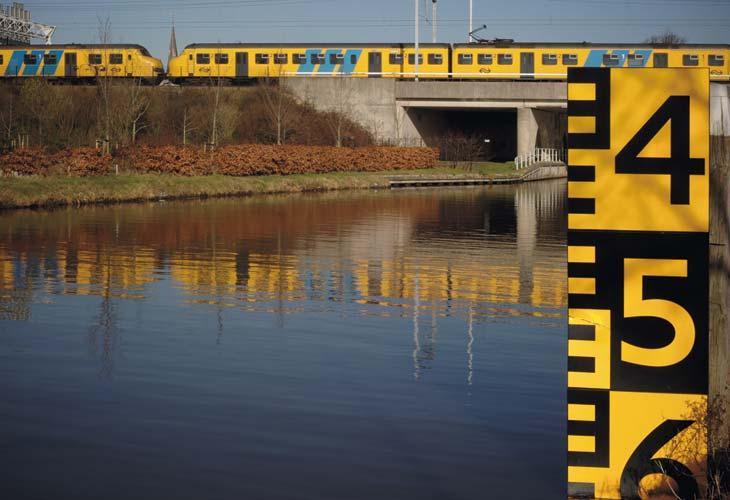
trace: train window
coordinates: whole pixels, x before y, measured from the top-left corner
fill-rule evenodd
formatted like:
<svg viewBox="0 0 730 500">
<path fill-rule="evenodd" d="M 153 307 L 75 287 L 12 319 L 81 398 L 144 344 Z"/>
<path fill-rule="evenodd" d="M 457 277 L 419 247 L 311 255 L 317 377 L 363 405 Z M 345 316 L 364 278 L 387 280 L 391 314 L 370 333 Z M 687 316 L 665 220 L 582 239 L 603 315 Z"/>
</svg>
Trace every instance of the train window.
<svg viewBox="0 0 730 500">
<path fill-rule="evenodd" d="M 575 54 L 563 54 L 562 59 L 563 66 L 564 65 L 577 65 L 578 63 L 578 56 Z"/>
<path fill-rule="evenodd" d="M 443 56 L 440 54 L 429 54 L 428 57 L 428 64 L 435 65 L 441 65 L 443 62 Z"/>
<path fill-rule="evenodd" d="M 408 59 L 408 64 L 413 65 L 415 65 L 415 54 L 409 54 Z M 423 64 L 423 55 L 419 53 L 418 60 L 418 64 L 421 65 Z"/>
<path fill-rule="evenodd" d="M 121 54 L 109 54 L 109 64 L 113 64 L 117 65 L 123 63 L 123 55 Z"/>
<path fill-rule="evenodd" d="M 269 62 L 269 55 L 267 54 L 256 54 L 255 56 L 255 60 L 256 64 L 268 64 Z"/>
<path fill-rule="evenodd" d="M 498 57 L 498 64 L 501 65 L 511 65 L 513 62 L 513 58 L 511 54 L 499 54 Z"/>
<path fill-rule="evenodd" d="M 342 64 L 344 61 L 344 55 L 342 54 L 330 54 L 330 64 L 336 65 L 338 64 Z"/>
<path fill-rule="evenodd" d="M 128 61 L 131 61 L 132 59 L 132 55 L 130 54 L 128 54 Z"/>
<path fill-rule="evenodd" d="M 645 59 L 643 54 L 629 54 L 628 57 L 628 63 L 630 67 L 642 67 L 645 63 Z"/>
<path fill-rule="evenodd" d="M 543 54 L 542 59 L 543 66 L 544 65 L 557 65 L 558 59 L 556 54 Z"/>
<path fill-rule="evenodd" d="M 311 63 L 314 64 L 324 64 L 325 62 L 325 55 L 323 54 L 312 54 L 311 59 Z"/>
<path fill-rule="evenodd" d="M 101 54 L 89 54 L 88 57 L 88 64 L 91 65 L 101 65 L 102 63 L 102 58 Z"/>
<path fill-rule="evenodd" d="M 479 54 L 478 57 L 478 64 L 483 65 L 489 65 L 493 64 L 493 56 L 490 54 Z"/>
<path fill-rule="evenodd" d="M 708 58 L 708 65 L 711 66 L 724 66 L 725 62 L 724 56 L 722 55 L 710 55 Z"/>
<path fill-rule="evenodd" d="M 655 53 L 653 56 L 653 66 L 656 68 L 664 68 L 668 67 L 668 54 L 666 53 Z"/>
<path fill-rule="evenodd" d="M 699 57 L 696 55 L 685 54 L 684 56 L 683 54 L 683 65 L 686 66 L 698 66 L 699 64 Z"/>
<path fill-rule="evenodd" d="M 392 65 L 401 65 L 403 62 L 403 55 L 401 54 L 395 53 L 391 53 L 389 57 L 389 63 Z"/>
<path fill-rule="evenodd" d="M 33 54 L 25 54 L 24 59 L 24 64 L 29 65 L 34 65 L 38 63 L 37 58 L 37 56 Z"/>
<path fill-rule="evenodd" d="M 44 54 L 44 64 L 49 65 L 54 65 L 58 64 L 58 58 L 57 54 L 54 53 Z"/>
<path fill-rule="evenodd" d="M 0 55 L 0 65 L 3 65 L 4 63 L 3 55 L 1 53 Z"/>
<path fill-rule="evenodd" d="M 307 61 L 306 54 L 293 54 L 293 63 L 298 64 L 306 64 Z"/>
<path fill-rule="evenodd" d="M 275 54 L 274 56 L 274 60 L 275 64 L 288 64 L 288 55 L 286 54 Z"/>
<path fill-rule="evenodd" d="M 603 57 L 603 64 L 606 66 L 615 66 L 619 65 L 620 60 L 618 55 L 614 54 L 604 54 Z"/>
<path fill-rule="evenodd" d="M 215 53 L 214 58 L 215 64 L 227 64 L 229 63 L 229 59 L 228 54 L 222 53 Z"/>
<path fill-rule="evenodd" d="M 196 55 L 196 63 L 199 64 L 210 64 L 210 54 L 204 53 L 200 53 Z"/>
<path fill-rule="evenodd" d="M 458 64 L 463 65 L 471 65 L 473 61 L 473 57 L 472 54 L 459 54 L 458 57 Z"/>
<path fill-rule="evenodd" d="M 355 54 L 351 54 L 350 61 L 351 64 L 356 64 L 357 62 L 357 55 Z"/>
</svg>

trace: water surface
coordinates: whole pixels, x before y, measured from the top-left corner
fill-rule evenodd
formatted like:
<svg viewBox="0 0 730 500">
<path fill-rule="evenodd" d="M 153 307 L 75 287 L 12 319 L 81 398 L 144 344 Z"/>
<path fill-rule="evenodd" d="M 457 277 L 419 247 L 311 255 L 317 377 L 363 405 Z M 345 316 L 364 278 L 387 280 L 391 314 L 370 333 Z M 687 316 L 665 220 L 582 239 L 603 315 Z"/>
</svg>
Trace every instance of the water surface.
<svg viewBox="0 0 730 500">
<path fill-rule="evenodd" d="M 565 182 L 550 182 L 517 186 L 307 195 L 0 213 L 0 499 L 230 498 L 281 499 L 448 499 L 558 497 L 565 486 Z"/>
</svg>

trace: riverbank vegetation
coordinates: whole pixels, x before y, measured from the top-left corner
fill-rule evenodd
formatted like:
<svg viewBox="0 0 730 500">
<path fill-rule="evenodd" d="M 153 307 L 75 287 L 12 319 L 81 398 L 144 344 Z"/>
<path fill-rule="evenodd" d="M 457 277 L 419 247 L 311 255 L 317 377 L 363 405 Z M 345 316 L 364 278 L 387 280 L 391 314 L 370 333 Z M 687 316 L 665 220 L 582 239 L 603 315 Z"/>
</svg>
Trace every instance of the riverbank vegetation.
<svg viewBox="0 0 730 500">
<path fill-rule="evenodd" d="M 474 168 L 442 166 L 426 169 L 395 170 L 372 172 L 337 172 L 314 174 L 303 174 L 236 177 L 218 174 L 202 176 L 189 176 L 158 174 L 139 174 L 121 173 L 117 175 L 77 176 L 58 175 L 5 177 L 0 184 L 0 208 L 22 208 L 153 200 L 237 196 L 264 194 L 388 188 L 390 178 L 401 176 L 442 177 L 446 176 L 465 177 L 483 176 L 496 177 L 508 175 L 512 169 L 510 165 L 484 163 Z"/>
</svg>

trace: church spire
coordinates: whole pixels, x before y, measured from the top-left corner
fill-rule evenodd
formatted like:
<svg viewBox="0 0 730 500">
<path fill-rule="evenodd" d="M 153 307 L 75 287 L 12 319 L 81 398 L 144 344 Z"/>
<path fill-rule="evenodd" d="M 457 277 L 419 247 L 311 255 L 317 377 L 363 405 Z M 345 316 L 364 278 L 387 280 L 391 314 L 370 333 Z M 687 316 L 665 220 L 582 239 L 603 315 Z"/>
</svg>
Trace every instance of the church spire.
<svg viewBox="0 0 730 500">
<path fill-rule="evenodd" d="M 170 60 L 178 56 L 178 51 L 177 47 L 176 34 L 175 30 L 174 17 L 173 18 L 170 41 L 168 59 L 168 65 Z"/>
</svg>

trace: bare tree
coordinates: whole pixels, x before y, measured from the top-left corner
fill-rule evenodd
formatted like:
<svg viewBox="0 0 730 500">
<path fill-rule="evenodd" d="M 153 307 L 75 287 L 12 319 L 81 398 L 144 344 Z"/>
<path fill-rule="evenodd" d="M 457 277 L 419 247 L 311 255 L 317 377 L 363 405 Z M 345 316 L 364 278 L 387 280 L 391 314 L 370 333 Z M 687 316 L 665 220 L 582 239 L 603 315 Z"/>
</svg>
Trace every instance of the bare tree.
<svg viewBox="0 0 730 500">
<path fill-rule="evenodd" d="M 326 118 L 327 123 L 332 133 L 336 147 L 342 147 L 343 143 L 343 136 L 350 121 L 351 103 L 353 94 L 349 79 L 339 77 L 335 77 L 333 83 L 332 100 Z"/>
<path fill-rule="evenodd" d="M 112 80 L 107 71 L 103 71 L 102 75 L 97 74 L 97 87 L 99 95 L 101 120 L 103 139 L 103 153 L 107 154 L 111 152 L 112 129 Z M 99 42 L 102 48 L 102 58 L 108 57 L 108 45 L 110 44 L 112 33 L 112 25 L 109 17 L 104 18 L 98 17 L 98 34 Z"/>
<path fill-rule="evenodd" d="M 14 134 L 17 128 L 16 121 L 15 103 L 16 99 L 15 93 L 12 90 L 4 92 L 0 98 L 0 127 L 2 131 L 2 135 L 3 139 L 0 143 L 5 143 L 9 147 L 13 140 Z"/>
<path fill-rule="evenodd" d="M 263 80 L 259 87 L 259 90 L 267 112 L 268 119 L 275 131 L 276 135 L 276 144 L 281 146 L 286 140 L 286 129 L 291 112 L 294 107 L 294 101 L 280 77 L 278 82 L 268 78 Z"/>
<path fill-rule="evenodd" d="M 662 33 L 650 36 L 644 42 L 648 44 L 659 45 L 678 45 L 682 44 L 687 43 L 687 39 L 684 37 L 668 29 Z"/>
<path fill-rule="evenodd" d="M 148 92 L 143 88 L 141 79 L 138 79 L 120 88 L 122 91 L 122 106 L 120 110 L 123 118 L 126 135 L 130 140 L 131 144 L 135 144 L 140 131 L 147 128 L 147 124 L 142 122 L 150 106 L 150 97 Z"/>
</svg>

